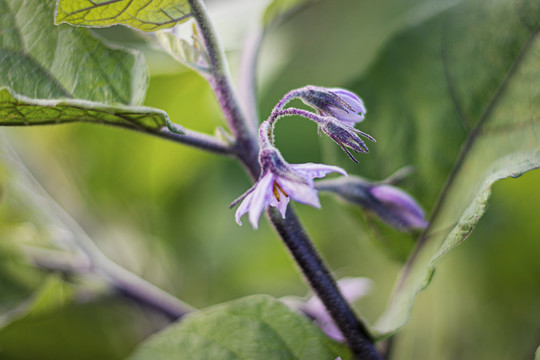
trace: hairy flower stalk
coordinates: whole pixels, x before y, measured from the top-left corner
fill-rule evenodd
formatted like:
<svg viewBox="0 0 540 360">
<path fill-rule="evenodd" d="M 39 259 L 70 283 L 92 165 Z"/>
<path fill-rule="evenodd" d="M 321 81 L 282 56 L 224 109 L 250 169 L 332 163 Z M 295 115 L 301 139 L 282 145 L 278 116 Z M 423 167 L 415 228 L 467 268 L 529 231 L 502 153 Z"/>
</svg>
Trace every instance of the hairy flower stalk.
<svg viewBox="0 0 540 360">
<path fill-rule="evenodd" d="M 249 212 L 249 220 L 253 227 L 257 230 L 259 217 L 266 206 L 277 207 L 284 218 L 290 198 L 298 202 L 320 208 L 320 204 L 313 179 L 323 177 L 329 173 L 336 172 L 347 175 L 345 171 L 339 167 L 320 164 L 307 163 L 303 164 L 288 164 L 277 149 L 271 143 L 272 132 L 270 123 L 266 122 L 261 125 L 260 136 L 261 150 L 259 154 L 259 161 L 261 169 L 261 176 L 252 188 L 230 206 L 235 206 L 238 202 L 242 201 L 236 212 L 236 221 L 241 225 L 240 217 Z"/>
<path fill-rule="evenodd" d="M 322 131 L 341 147 L 344 151 L 354 162 L 358 162 L 351 153 L 349 149 L 355 152 L 367 153 L 368 149 L 365 143 L 360 136 L 362 136 L 375 143 L 375 139 L 369 135 L 355 128 L 355 124 L 363 121 L 366 111 L 365 107 L 361 99 L 354 93 L 344 89 L 336 88 L 327 88 L 312 86 L 306 86 L 306 87 L 290 91 L 276 106 L 271 115 L 267 121 L 273 125 L 280 117 L 296 115 L 304 117 L 318 123 L 319 134 Z M 284 108 L 293 98 L 298 98 L 314 109 L 317 113 L 295 108 Z"/>
</svg>

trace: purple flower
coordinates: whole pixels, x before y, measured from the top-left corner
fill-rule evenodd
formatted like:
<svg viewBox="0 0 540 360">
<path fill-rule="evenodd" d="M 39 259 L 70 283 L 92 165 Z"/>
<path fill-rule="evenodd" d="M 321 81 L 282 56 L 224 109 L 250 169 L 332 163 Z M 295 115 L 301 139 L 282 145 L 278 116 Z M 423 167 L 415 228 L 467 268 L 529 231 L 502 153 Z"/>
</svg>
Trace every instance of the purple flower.
<svg viewBox="0 0 540 360">
<path fill-rule="evenodd" d="M 241 218 L 245 213 L 249 213 L 249 219 L 252 226 L 257 230 L 259 217 L 267 205 L 277 207 L 284 218 L 286 209 L 291 198 L 298 202 L 320 208 L 318 193 L 315 188 L 313 179 L 323 177 L 332 172 L 336 172 L 346 176 L 346 172 L 339 167 L 321 164 L 306 163 L 302 164 L 288 164 L 282 157 L 278 150 L 274 148 L 266 148 L 260 151 L 259 159 L 262 171 L 259 179 L 252 188 L 233 203 L 231 207 L 242 201 L 236 212 L 236 222 L 241 225 Z"/>
<path fill-rule="evenodd" d="M 422 229 L 426 228 L 428 224 L 425 218 L 424 212 L 418 204 L 410 195 L 398 188 L 390 185 L 383 184 L 383 185 L 374 186 L 369 189 L 370 194 L 383 206 L 385 215 L 381 216 L 381 217 L 390 224 L 398 228 L 413 229 Z"/>
<path fill-rule="evenodd" d="M 312 106 L 322 115 L 327 115 L 333 117 L 342 122 L 352 127 L 355 123 L 363 121 L 366 113 L 366 109 L 361 98 L 353 92 L 339 88 L 327 88 L 311 86 L 306 86 L 300 93 L 300 98 L 308 105 Z"/>
<path fill-rule="evenodd" d="M 306 300 L 298 297 L 286 297 L 281 299 L 286 305 L 294 309 L 303 313 L 313 320 L 328 336 L 337 341 L 343 342 L 345 340 L 341 332 L 333 320 L 320 300 L 317 296 L 312 296 Z M 365 278 L 343 278 L 338 281 L 337 284 L 344 297 L 349 303 L 353 303 L 368 294 L 372 287 L 372 280 Z"/>
</svg>

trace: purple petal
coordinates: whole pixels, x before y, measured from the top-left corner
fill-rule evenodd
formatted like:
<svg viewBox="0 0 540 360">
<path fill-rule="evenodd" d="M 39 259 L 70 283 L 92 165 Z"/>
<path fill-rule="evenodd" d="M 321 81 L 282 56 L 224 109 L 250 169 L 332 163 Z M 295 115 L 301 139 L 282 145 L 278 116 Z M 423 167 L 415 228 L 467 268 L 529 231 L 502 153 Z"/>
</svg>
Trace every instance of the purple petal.
<svg viewBox="0 0 540 360">
<path fill-rule="evenodd" d="M 235 215 L 236 217 L 236 222 L 240 225 L 242 225 L 241 218 L 244 214 L 248 212 L 250 207 L 253 195 L 253 191 L 246 195 L 245 197 L 239 206 L 237 210 Z"/>
<path fill-rule="evenodd" d="M 313 317 L 317 325 L 330 337 L 338 341 L 344 341 L 344 337 L 328 313 L 325 307 L 317 296 L 314 296 L 308 300 L 303 310 L 311 316 Z M 342 278 L 337 283 L 338 287 L 347 301 L 353 303 L 371 291 L 372 281 L 366 278 Z"/>
<path fill-rule="evenodd" d="M 362 100 L 359 96 L 352 92 L 344 89 L 338 88 L 329 89 L 331 92 L 338 96 L 343 100 L 353 109 L 355 113 L 361 113 L 363 116 L 366 112 L 366 109 Z"/>
<path fill-rule="evenodd" d="M 258 222 L 261 214 L 264 209 L 270 200 L 270 196 L 273 196 L 272 191 L 274 178 L 273 173 L 269 172 L 266 174 L 257 181 L 255 188 L 251 195 L 251 201 L 249 205 L 249 220 L 254 229 L 258 229 Z"/>
<path fill-rule="evenodd" d="M 343 295 L 348 302 L 353 303 L 359 299 L 367 295 L 371 290 L 373 286 L 373 281 L 367 278 L 359 277 L 351 277 L 338 280 L 337 284 Z"/>
<path fill-rule="evenodd" d="M 353 303 L 365 296 L 372 290 L 372 280 L 361 277 L 356 277 L 354 278 L 344 278 L 337 281 L 338 288 L 349 303 Z M 306 309 L 312 314 L 327 314 L 326 309 L 319 298 L 314 296 L 308 300 L 306 304 Z"/>
<path fill-rule="evenodd" d="M 344 343 L 345 339 L 341 332 L 331 317 L 327 313 L 325 316 L 315 319 L 316 325 L 320 327 L 328 336 L 336 341 Z"/>
<path fill-rule="evenodd" d="M 425 218 L 424 212 L 417 203 L 410 195 L 395 187 L 388 185 L 381 185 L 379 186 L 375 186 L 370 189 L 371 194 L 385 206 L 393 215 L 401 220 L 406 227 L 411 228 L 425 228 L 428 224 Z"/>
<path fill-rule="evenodd" d="M 304 163 L 302 164 L 290 164 L 291 168 L 297 172 L 302 176 L 310 179 L 317 178 L 321 178 L 325 176 L 330 173 L 335 172 L 339 173 L 347 177 L 347 172 L 343 169 L 339 167 L 329 165 L 313 163 Z"/>
<path fill-rule="evenodd" d="M 317 191 L 315 189 L 311 179 L 307 179 L 311 184 L 306 184 L 295 181 L 289 180 L 281 177 L 276 180 L 283 190 L 287 193 L 289 197 L 298 202 L 312 206 L 316 208 L 320 208 L 321 207 Z"/>
<path fill-rule="evenodd" d="M 286 209 L 289 202 L 290 198 L 284 194 L 283 193 L 280 189 L 277 189 L 279 196 L 279 200 L 274 196 L 271 197 L 269 204 L 272 206 L 277 207 L 281 214 L 284 219 L 285 217 Z"/>
<path fill-rule="evenodd" d="M 329 107 L 327 111 L 333 116 L 337 119 L 343 122 L 352 127 L 356 123 L 358 123 L 364 120 L 364 115 L 362 114 L 353 113 L 345 111 L 341 109 L 338 109 L 333 107 Z"/>
</svg>

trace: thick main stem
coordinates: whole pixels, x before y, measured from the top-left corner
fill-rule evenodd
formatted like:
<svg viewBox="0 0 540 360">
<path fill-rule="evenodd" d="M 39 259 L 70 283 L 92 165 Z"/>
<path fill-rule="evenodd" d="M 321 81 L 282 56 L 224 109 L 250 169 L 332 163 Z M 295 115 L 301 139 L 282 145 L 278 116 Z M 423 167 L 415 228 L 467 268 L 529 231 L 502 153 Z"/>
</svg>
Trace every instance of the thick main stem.
<svg viewBox="0 0 540 360">
<path fill-rule="evenodd" d="M 220 105 L 223 111 L 230 129 L 234 137 L 244 142 L 249 141 L 253 138 L 256 131 L 255 127 L 249 125 L 244 116 L 239 105 L 232 83 L 223 49 L 219 42 L 212 25 L 207 15 L 206 9 L 201 0 L 188 0 L 192 10 L 193 15 L 199 27 L 209 58 L 210 73 L 209 82 L 213 89 Z"/>
<path fill-rule="evenodd" d="M 284 220 L 275 208 L 270 208 L 267 213 L 271 221 L 314 291 L 319 297 L 342 332 L 356 359 L 369 360 L 381 360 L 368 333 L 342 295 L 329 271 L 318 254 L 290 206 Z M 214 31 L 201 0 L 188 0 L 192 9 L 193 15 L 198 25 L 209 55 L 211 70 L 209 81 L 215 93 L 224 113 L 231 131 L 236 140 L 235 153 L 244 165 L 253 179 L 257 179 L 260 174 L 260 167 L 258 161 L 259 146 L 256 129 L 249 125 L 241 111 L 236 95 L 233 90 L 223 50 L 218 42 Z M 292 93 L 277 106 L 281 107 L 296 94 Z"/>
<path fill-rule="evenodd" d="M 356 359 L 369 360 L 382 359 L 373 345 L 373 341 L 363 324 L 359 321 L 354 312 L 342 295 L 328 269 L 317 252 L 292 209 L 288 207 L 285 220 L 275 208 L 269 208 L 267 214 L 275 229 L 279 234 L 316 295 L 318 296 L 343 334 Z"/>
</svg>

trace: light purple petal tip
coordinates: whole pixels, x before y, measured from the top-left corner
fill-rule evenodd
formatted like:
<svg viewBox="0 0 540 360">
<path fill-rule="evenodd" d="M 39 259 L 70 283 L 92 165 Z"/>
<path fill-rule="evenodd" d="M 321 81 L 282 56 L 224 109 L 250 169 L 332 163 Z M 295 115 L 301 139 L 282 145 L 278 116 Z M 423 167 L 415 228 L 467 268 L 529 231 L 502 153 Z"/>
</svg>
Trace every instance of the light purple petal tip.
<svg viewBox="0 0 540 360">
<path fill-rule="evenodd" d="M 333 116 L 340 121 L 343 122 L 352 127 L 357 123 L 362 122 L 364 119 L 364 115 L 362 114 L 353 113 L 345 111 L 341 109 L 338 109 L 333 107 L 329 107 L 329 111 L 332 115 Z"/>
<path fill-rule="evenodd" d="M 304 311 L 314 318 L 317 325 L 330 337 L 337 341 L 344 341 L 344 337 L 328 313 L 326 309 L 318 297 L 312 296 L 307 302 L 304 308 Z M 342 278 L 337 283 L 338 287 L 348 302 L 353 303 L 368 293 L 372 287 L 372 280 L 365 278 Z"/>
<path fill-rule="evenodd" d="M 376 186 L 370 189 L 371 194 L 382 203 L 397 217 L 408 227 L 422 229 L 428 226 L 424 212 L 415 200 L 407 193 L 395 187 L 388 185 L 379 185 L 381 186 Z"/>
<path fill-rule="evenodd" d="M 311 185 L 300 183 L 286 179 L 281 178 L 277 180 L 282 189 L 289 195 L 289 197 L 298 202 L 312 206 L 316 208 L 320 208 L 321 207 L 317 191 L 312 183 Z"/>
<path fill-rule="evenodd" d="M 256 185 L 254 190 L 251 195 L 251 202 L 249 205 L 249 220 L 254 229 L 258 229 L 258 222 L 261 214 L 264 209 L 269 201 L 269 197 L 272 196 L 272 187 L 274 178 L 273 174 L 269 172 L 261 178 L 259 180 Z"/>
<path fill-rule="evenodd" d="M 359 96 L 352 92 L 344 89 L 338 88 L 328 89 L 338 96 L 350 106 L 353 110 L 353 112 L 346 110 L 339 109 L 331 107 L 329 109 L 333 116 L 342 121 L 346 122 L 350 122 L 354 123 L 363 121 L 366 111 L 366 109 L 362 100 Z"/>
<path fill-rule="evenodd" d="M 236 219 L 236 222 L 240 225 L 242 225 L 241 218 L 244 214 L 248 212 L 251 204 L 251 201 L 253 193 L 249 193 L 244 199 L 239 206 L 237 210 L 235 215 Z"/>
<path fill-rule="evenodd" d="M 330 173 L 335 172 L 339 173 L 347 177 L 347 172 L 343 169 L 339 167 L 335 166 L 322 164 L 312 163 L 304 163 L 302 164 L 289 164 L 292 168 L 303 176 L 311 179 L 316 178 L 321 178 L 325 176 Z"/>
</svg>

